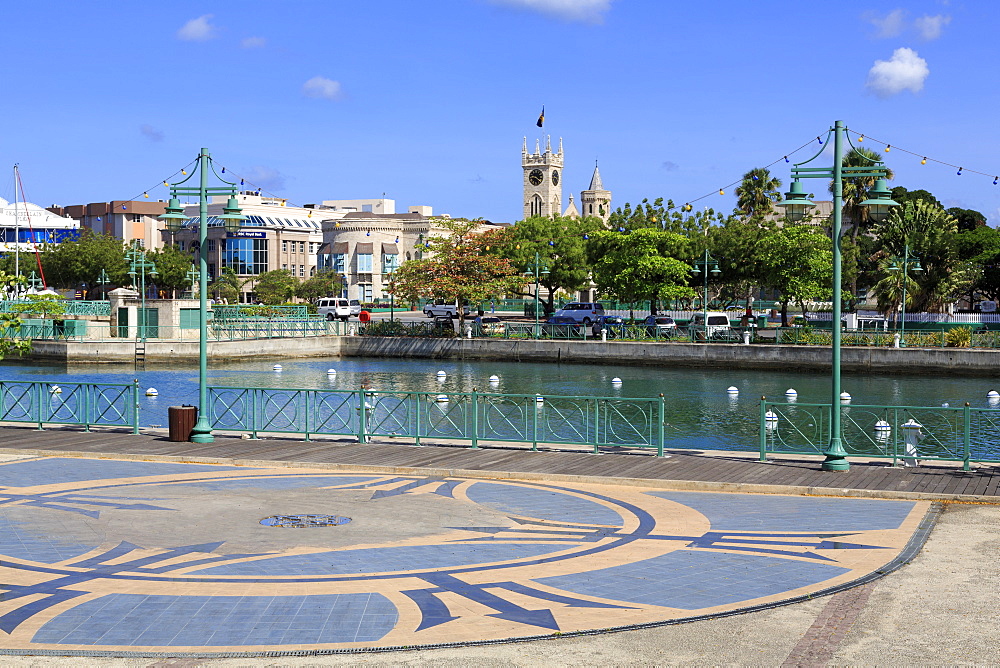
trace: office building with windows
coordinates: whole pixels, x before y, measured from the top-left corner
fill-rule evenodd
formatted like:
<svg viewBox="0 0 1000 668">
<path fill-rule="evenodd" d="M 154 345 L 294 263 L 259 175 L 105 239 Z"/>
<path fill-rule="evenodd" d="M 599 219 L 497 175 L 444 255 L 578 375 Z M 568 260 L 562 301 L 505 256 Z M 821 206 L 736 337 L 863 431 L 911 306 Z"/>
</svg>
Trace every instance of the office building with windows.
<svg viewBox="0 0 1000 668">
<path fill-rule="evenodd" d="M 130 245 L 134 244 L 150 250 L 162 248 L 163 239 L 159 231 L 163 224 L 157 219 L 165 210 L 165 203 L 157 200 L 128 200 L 122 201 L 101 202 L 60 207 L 49 207 L 49 211 L 74 219 L 79 223 L 80 229 L 88 229 L 97 234 L 105 234 L 119 238 Z"/>
</svg>

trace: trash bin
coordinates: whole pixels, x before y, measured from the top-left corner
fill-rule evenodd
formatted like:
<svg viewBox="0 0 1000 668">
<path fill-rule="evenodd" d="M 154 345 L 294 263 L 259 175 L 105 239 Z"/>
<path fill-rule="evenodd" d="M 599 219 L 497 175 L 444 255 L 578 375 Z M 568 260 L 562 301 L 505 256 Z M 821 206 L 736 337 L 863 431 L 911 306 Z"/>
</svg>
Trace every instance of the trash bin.
<svg viewBox="0 0 1000 668">
<path fill-rule="evenodd" d="M 197 414 L 198 410 L 196 406 L 188 405 L 181 406 L 172 406 L 168 407 L 168 419 L 169 433 L 168 440 L 176 442 L 190 441 L 191 433 L 197 420 Z"/>
</svg>

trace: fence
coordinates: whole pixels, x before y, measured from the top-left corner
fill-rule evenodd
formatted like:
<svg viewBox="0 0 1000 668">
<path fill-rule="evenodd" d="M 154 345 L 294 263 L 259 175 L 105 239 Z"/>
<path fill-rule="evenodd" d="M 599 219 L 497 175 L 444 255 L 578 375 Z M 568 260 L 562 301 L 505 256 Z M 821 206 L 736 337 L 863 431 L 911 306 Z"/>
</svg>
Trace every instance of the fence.
<svg viewBox="0 0 1000 668">
<path fill-rule="evenodd" d="M 128 384 L 86 383 L 56 383 L 20 381 L 0 381 L 0 421 L 35 424 L 40 429 L 49 425 L 81 425 L 89 431 L 91 426 L 112 427 L 130 427 L 133 433 L 138 433 L 138 410 L 139 396 L 138 381 Z"/>
<path fill-rule="evenodd" d="M 111 316 L 110 302 L 106 301 L 59 300 L 54 302 L 59 305 L 60 315 L 73 316 Z M 21 313 L 33 313 L 39 302 L 28 300 L 1 300 L 0 305 L 0 312 L 16 314 Z"/>
<path fill-rule="evenodd" d="M 289 433 L 302 435 L 307 440 L 316 435 L 354 436 L 363 443 L 373 436 L 413 439 L 417 446 L 426 438 L 465 441 L 474 449 L 485 440 L 530 444 L 533 451 L 541 444 L 589 446 L 596 454 L 601 446 L 655 448 L 658 456 L 664 455 L 664 398 L 619 398 L 464 392 L 455 393 L 351 391 L 233 387 L 209 387 L 209 415 L 214 430 L 250 433 L 255 438 L 261 433 Z"/>
<path fill-rule="evenodd" d="M 967 404 L 962 407 L 922 407 L 859 405 L 842 405 L 835 408 L 841 412 L 841 441 L 849 456 L 890 459 L 894 462 L 912 459 L 962 462 L 964 470 L 969 470 L 971 463 L 999 463 L 1000 456 L 1000 408 L 972 408 Z M 830 406 L 826 404 L 779 403 L 762 400 L 760 406 L 759 445 L 761 462 L 770 453 L 821 455 L 830 442 Z"/>
</svg>

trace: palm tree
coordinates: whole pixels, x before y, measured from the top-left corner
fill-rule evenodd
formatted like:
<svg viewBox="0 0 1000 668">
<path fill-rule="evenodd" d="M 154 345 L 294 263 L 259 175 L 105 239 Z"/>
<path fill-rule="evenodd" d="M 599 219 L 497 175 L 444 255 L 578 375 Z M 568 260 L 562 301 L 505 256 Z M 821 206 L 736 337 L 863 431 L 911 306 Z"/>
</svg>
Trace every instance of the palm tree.
<svg viewBox="0 0 1000 668">
<path fill-rule="evenodd" d="M 239 303 L 243 288 L 253 279 L 240 279 L 235 270 L 230 267 L 224 267 L 220 275 L 213 283 L 208 286 L 209 291 L 217 296 L 225 299 L 230 303 Z"/>
<path fill-rule="evenodd" d="M 779 191 L 782 185 L 780 180 L 772 175 L 767 168 L 754 168 L 743 175 L 742 184 L 735 189 L 737 197 L 736 209 L 743 214 L 746 219 L 756 216 L 765 216 L 773 211 L 773 203 L 781 199 Z"/>
</svg>

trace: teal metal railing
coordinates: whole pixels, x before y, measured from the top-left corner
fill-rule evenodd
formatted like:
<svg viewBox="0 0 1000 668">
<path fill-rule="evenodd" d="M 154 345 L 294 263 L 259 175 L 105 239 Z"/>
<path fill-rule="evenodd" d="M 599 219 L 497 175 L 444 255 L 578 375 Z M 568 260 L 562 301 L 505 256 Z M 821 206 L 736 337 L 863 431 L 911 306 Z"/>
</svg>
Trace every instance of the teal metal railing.
<svg viewBox="0 0 1000 668">
<path fill-rule="evenodd" d="M 970 407 L 968 403 L 960 407 L 927 407 L 856 405 L 845 404 L 835 408 L 841 412 L 841 440 L 849 456 L 897 460 L 908 459 L 962 462 L 964 470 L 969 470 L 971 463 L 1000 463 L 1000 409 Z M 830 442 L 830 406 L 826 404 L 779 403 L 762 400 L 760 405 L 759 444 L 761 462 L 771 453 L 820 455 Z"/>
<path fill-rule="evenodd" d="M 251 305 L 247 304 L 235 305 L 217 305 L 212 305 L 213 318 L 217 321 L 237 321 L 249 318 L 263 318 L 267 319 L 282 318 L 309 318 L 309 313 L 307 304 L 295 305 Z"/>
<path fill-rule="evenodd" d="M 58 302 L 62 311 L 59 316 L 111 316 L 110 302 L 104 301 L 63 300 Z M 33 308 L 37 302 L 26 300 L 1 300 L 0 305 L 0 312 L 13 313 L 22 313 L 25 308 L 29 307 Z"/>
<path fill-rule="evenodd" d="M 54 425 L 81 425 L 89 431 L 92 426 L 109 427 L 130 427 L 133 433 L 138 433 L 139 396 L 138 381 L 128 384 L 86 383 L 61 383 L 14 381 L 0 381 L 0 422 L 10 422 L 34 424 L 39 429 Z"/>
<path fill-rule="evenodd" d="M 256 438 L 262 433 L 292 433 L 309 438 L 316 435 L 354 436 L 362 443 L 374 436 L 410 439 L 420 446 L 422 439 L 466 441 L 471 448 L 478 448 L 481 441 L 524 443 L 536 450 L 540 444 L 586 446 L 597 452 L 601 446 L 655 448 L 658 456 L 664 455 L 664 398 L 621 398 L 463 392 L 380 392 L 362 389 L 351 391 L 233 387 L 209 387 L 209 417 L 213 430 L 245 432 Z"/>
</svg>

